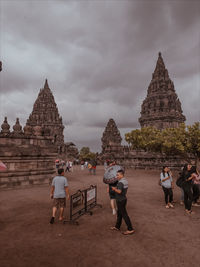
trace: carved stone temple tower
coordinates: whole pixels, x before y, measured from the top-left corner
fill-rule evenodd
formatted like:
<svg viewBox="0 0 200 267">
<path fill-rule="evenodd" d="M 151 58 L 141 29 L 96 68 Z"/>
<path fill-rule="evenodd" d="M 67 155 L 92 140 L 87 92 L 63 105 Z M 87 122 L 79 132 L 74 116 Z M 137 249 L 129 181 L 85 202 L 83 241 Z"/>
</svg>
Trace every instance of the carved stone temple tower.
<svg viewBox="0 0 200 267">
<path fill-rule="evenodd" d="M 50 131 L 50 135 L 53 136 L 53 140 L 56 145 L 61 146 L 64 144 L 64 137 L 63 133 L 64 127 L 62 121 L 62 117 L 60 117 L 57 106 L 55 102 L 54 97 L 48 85 L 48 82 L 46 78 L 45 84 L 43 89 L 40 89 L 40 91 L 36 100 L 34 104 L 32 113 L 30 115 L 28 120 L 27 121 L 26 126 L 40 126 L 42 129 L 44 135 L 49 133 Z"/>
<path fill-rule="evenodd" d="M 114 120 L 112 119 L 111 118 L 108 122 L 106 127 L 103 133 L 103 135 L 101 139 L 102 143 L 102 153 L 105 153 L 107 149 L 109 149 L 111 147 L 121 147 L 121 143 L 122 139 L 119 131 Z"/>
<path fill-rule="evenodd" d="M 148 88 L 147 96 L 143 102 L 141 110 L 141 116 L 139 120 L 141 127 L 153 126 L 159 129 L 169 128 L 173 128 L 178 127 L 180 123 L 183 123 L 186 119 L 182 112 L 181 104 L 175 91 L 174 85 L 170 78 L 169 79 L 168 71 L 165 66 L 161 53 L 159 54 L 157 62 L 156 67 L 152 75 L 152 79 Z"/>
</svg>

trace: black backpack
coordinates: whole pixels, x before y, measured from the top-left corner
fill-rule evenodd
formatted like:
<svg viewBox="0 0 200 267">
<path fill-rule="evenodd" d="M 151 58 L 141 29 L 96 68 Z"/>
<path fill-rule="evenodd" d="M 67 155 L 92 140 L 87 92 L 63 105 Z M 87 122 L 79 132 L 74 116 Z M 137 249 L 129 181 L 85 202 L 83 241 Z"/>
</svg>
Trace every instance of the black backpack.
<svg viewBox="0 0 200 267">
<path fill-rule="evenodd" d="M 183 182 L 183 180 L 184 182 L 183 177 L 181 173 L 179 177 L 176 181 L 176 185 L 179 187 L 182 187 Z"/>
</svg>

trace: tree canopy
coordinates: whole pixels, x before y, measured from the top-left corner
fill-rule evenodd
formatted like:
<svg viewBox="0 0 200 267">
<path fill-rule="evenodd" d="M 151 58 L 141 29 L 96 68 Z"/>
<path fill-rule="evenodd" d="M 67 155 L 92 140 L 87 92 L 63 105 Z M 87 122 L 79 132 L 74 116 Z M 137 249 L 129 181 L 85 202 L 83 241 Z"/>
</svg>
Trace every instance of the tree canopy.
<svg viewBox="0 0 200 267">
<path fill-rule="evenodd" d="M 89 147 L 82 147 L 80 151 L 79 156 L 80 160 L 84 160 L 85 161 L 94 160 L 96 157 L 96 153 L 91 152 Z"/>
<path fill-rule="evenodd" d="M 125 139 L 132 148 L 137 150 L 140 149 L 147 151 L 164 153 L 167 155 L 181 155 L 186 158 L 190 152 L 196 158 L 200 158 L 200 123 L 197 122 L 190 126 L 186 126 L 185 124 L 181 124 L 176 128 L 168 128 L 161 130 L 159 130 L 153 127 L 146 127 L 139 129 L 137 129 L 125 134 Z"/>
</svg>

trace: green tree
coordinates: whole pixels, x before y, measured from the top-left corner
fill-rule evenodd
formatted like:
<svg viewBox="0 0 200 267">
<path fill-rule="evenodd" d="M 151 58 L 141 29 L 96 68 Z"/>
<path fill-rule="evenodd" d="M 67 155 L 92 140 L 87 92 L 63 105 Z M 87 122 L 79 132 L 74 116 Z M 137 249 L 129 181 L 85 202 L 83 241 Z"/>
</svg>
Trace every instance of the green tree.
<svg viewBox="0 0 200 267">
<path fill-rule="evenodd" d="M 176 128 L 167 128 L 161 131 L 152 127 L 145 127 L 141 129 L 137 129 L 125 134 L 125 139 L 132 148 L 137 150 L 142 149 L 146 151 L 158 152 L 167 154 L 168 155 L 178 155 L 184 158 L 189 159 L 189 153 L 193 155 L 196 159 L 196 163 L 199 163 L 200 155 L 200 123 L 196 122 L 191 126 L 185 126 L 185 124 L 181 124 Z"/>
<path fill-rule="evenodd" d="M 91 152 L 89 147 L 82 147 L 80 151 L 79 156 L 80 160 L 85 160 L 85 161 L 87 160 L 88 161 L 96 158 L 96 153 Z"/>
<path fill-rule="evenodd" d="M 180 155 L 187 158 L 186 151 L 187 135 L 186 128 L 185 124 L 181 124 L 179 127 L 175 128 L 167 128 L 161 131 L 161 152 L 165 153 L 168 155 Z"/>
<path fill-rule="evenodd" d="M 153 127 L 145 127 L 143 128 L 134 130 L 129 133 L 125 134 L 125 139 L 132 148 L 138 150 L 143 149 L 141 150 L 150 151 L 154 151 L 158 152 L 161 151 L 161 131 Z"/>
<path fill-rule="evenodd" d="M 186 147 L 186 151 L 193 154 L 196 159 L 196 164 L 199 164 L 200 158 L 200 123 L 198 122 L 197 122 L 192 125 L 193 126 L 188 126 L 187 129 L 187 138 Z"/>
</svg>

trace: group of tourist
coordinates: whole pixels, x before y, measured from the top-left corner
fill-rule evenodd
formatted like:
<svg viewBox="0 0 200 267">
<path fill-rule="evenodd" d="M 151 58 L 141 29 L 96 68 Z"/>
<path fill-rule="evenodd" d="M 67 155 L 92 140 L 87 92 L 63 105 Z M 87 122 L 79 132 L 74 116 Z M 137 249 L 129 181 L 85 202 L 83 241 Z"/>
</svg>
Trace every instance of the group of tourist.
<svg viewBox="0 0 200 267">
<path fill-rule="evenodd" d="M 135 231 L 133 227 L 129 216 L 126 209 L 127 202 L 127 198 L 126 196 L 128 188 L 128 182 L 124 175 L 124 169 L 119 169 L 116 176 L 118 180 L 114 183 L 108 185 L 107 190 L 109 194 L 112 211 L 113 215 L 117 214 L 117 218 L 115 226 L 113 226 L 109 229 L 116 231 L 119 231 L 122 223 L 122 219 L 124 220 L 127 226 L 127 231 L 123 232 L 124 235 L 132 235 Z M 180 176 L 176 181 L 176 185 L 180 187 L 183 195 L 184 195 L 184 200 L 185 210 L 187 214 L 193 213 L 192 206 L 200 206 L 198 203 L 200 195 L 200 176 L 198 171 L 196 167 L 189 164 L 186 164 L 181 171 Z M 51 198 L 54 198 L 53 205 L 52 217 L 49 223 L 53 224 L 54 222 L 57 209 L 60 208 L 59 221 L 63 221 L 63 212 L 66 205 L 66 195 L 69 200 L 69 194 L 68 183 L 67 178 L 64 177 L 64 168 L 58 168 L 58 175 L 54 178 L 52 182 L 51 193 Z M 166 209 L 174 208 L 173 195 L 173 190 L 174 186 L 172 173 L 168 166 L 164 166 L 160 175 L 159 183 L 162 187 L 164 194 L 165 205 Z M 115 161 L 111 162 L 107 162 L 107 167 L 105 168 L 115 165 Z"/>
<path fill-rule="evenodd" d="M 96 175 L 96 173 L 97 161 L 94 159 L 87 161 L 82 160 L 81 163 L 81 170 L 88 169 L 90 174 Z"/>
<path fill-rule="evenodd" d="M 57 170 L 60 169 L 64 169 L 66 173 L 67 172 L 73 172 L 73 161 L 69 160 L 66 160 L 66 163 L 64 160 L 60 159 L 56 159 L 55 164 L 55 166 Z"/>
<path fill-rule="evenodd" d="M 181 172 L 179 177 L 176 182 L 176 185 L 180 187 L 181 191 L 180 205 L 184 203 L 185 207 L 185 210 L 187 214 L 191 214 L 193 213 L 192 208 L 192 206 L 200 206 L 200 204 L 198 203 L 200 195 L 200 176 L 198 171 L 196 167 L 189 164 L 186 164 L 183 168 Z M 173 201 L 173 190 L 174 186 L 173 182 L 172 173 L 168 167 L 164 166 L 162 171 L 160 175 L 160 181 L 164 194 L 165 201 L 167 209 L 172 208 L 174 208 Z"/>
</svg>

